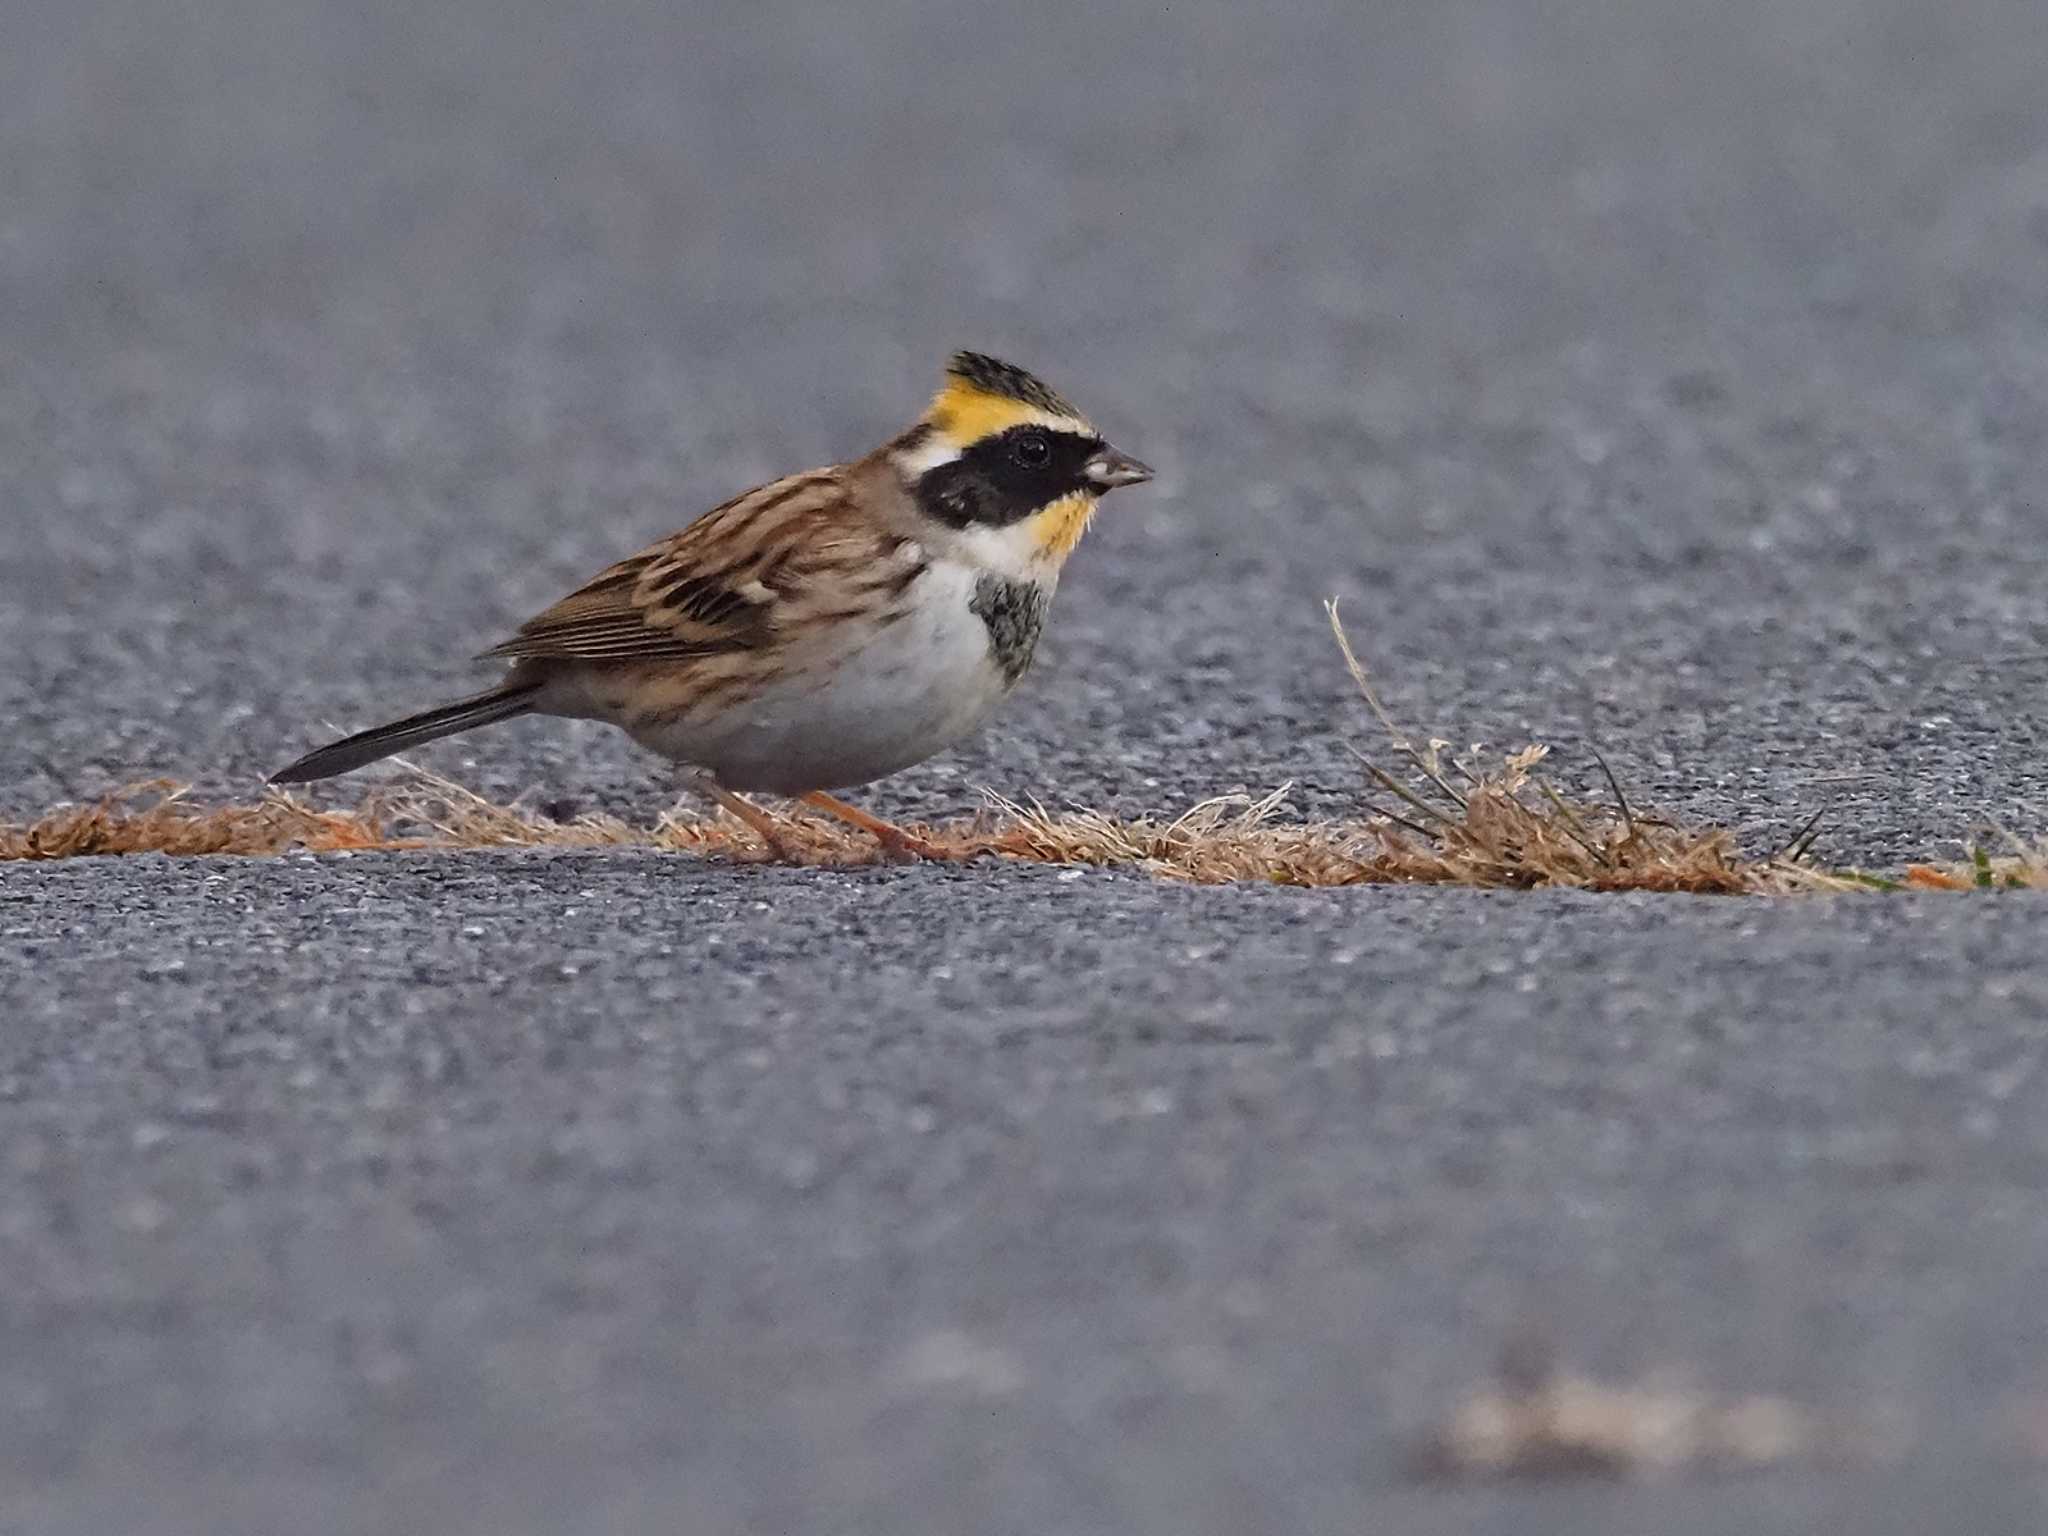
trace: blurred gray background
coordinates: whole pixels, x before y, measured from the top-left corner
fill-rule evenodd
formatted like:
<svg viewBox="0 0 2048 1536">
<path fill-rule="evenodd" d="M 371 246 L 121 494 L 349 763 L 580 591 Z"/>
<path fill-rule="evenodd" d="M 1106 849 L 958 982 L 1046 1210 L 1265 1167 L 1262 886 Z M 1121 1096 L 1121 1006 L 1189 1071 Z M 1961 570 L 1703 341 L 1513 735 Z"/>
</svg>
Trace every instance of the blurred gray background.
<svg viewBox="0 0 2048 1536">
<path fill-rule="evenodd" d="M 924 816 L 971 808 L 976 786 L 1133 811 L 1291 779 L 1303 809 L 1352 807 L 1362 720 L 1322 624 L 1332 594 L 1402 717 L 1457 740 L 1548 741 L 1578 783 L 1599 746 L 1641 801 L 1738 824 L 1761 847 L 1829 804 L 1820 853 L 1873 864 L 1948 852 L 1982 820 L 2042 831 L 2048 503 L 2048 9 L 2031 0 L 1458 0 L 1145 6 L 3 0 L 0 50 L 0 815 L 163 773 L 235 796 L 316 739 L 475 685 L 466 658 L 583 577 L 755 480 L 866 449 L 919 409 L 951 347 L 996 350 L 1044 373 L 1163 475 L 1111 504 L 1073 566 L 1033 680 L 980 740 L 875 790 L 872 804 Z M 30 1530 L 1466 1531 L 2020 1529 L 2039 1522 L 2039 1474 L 2014 1435 L 2047 1381 L 2038 912 L 2024 903 L 1699 904 L 1405 893 L 1194 892 L 1037 870 L 778 872 L 628 855 L 0 867 L 0 1526 Z M 1884 1427 L 1885 1452 L 1676 1490 L 1440 1491 L 1403 1482 L 1403 1450 L 1532 1318 L 1577 1362 L 1625 1376 L 1672 1365 Z M 651 815 L 672 794 L 658 767 L 600 728 L 530 722 L 432 749 L 426 761 L 486 791 Z"/>
</svg>

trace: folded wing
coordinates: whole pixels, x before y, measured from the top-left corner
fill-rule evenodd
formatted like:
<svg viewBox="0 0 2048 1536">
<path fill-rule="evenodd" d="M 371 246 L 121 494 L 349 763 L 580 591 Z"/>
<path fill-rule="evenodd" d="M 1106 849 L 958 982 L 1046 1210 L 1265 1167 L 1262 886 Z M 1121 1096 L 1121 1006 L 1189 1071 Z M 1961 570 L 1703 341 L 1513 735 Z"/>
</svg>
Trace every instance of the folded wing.
<svg viewBox="0 0 2048 1536">
<path fill-rule="evenodd" d="M 852 567 L 884 556 L 892 540 L 846 517 L 842 472 L 822 469 L 763 485 L 711 511 L 682 531 L 613 566 L 521 627 L 512 637 L 483 654 L 488 658 L 606 661 L 679 660 L 772 645 L 780 616 L 800 607 L 823 566 Z"/>
</svg>

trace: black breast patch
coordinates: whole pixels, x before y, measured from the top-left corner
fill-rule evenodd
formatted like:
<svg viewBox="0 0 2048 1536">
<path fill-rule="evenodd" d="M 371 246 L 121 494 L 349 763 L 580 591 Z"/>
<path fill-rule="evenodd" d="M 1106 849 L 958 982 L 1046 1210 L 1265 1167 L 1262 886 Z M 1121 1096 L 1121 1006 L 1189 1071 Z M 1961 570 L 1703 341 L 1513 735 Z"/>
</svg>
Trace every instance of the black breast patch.
<svg viewBox="0 0 2048 1536">
<path fill-rule="evenodd" d="M 1001 670 L 1007 684 L 1014 685 L 1029 667 L 1051 602 L 1044 586 L 1034 583 L 984 573 L 977 578 L 969 607 L 982 620 L 988 631 L 991 656 Z"/>
</svg>

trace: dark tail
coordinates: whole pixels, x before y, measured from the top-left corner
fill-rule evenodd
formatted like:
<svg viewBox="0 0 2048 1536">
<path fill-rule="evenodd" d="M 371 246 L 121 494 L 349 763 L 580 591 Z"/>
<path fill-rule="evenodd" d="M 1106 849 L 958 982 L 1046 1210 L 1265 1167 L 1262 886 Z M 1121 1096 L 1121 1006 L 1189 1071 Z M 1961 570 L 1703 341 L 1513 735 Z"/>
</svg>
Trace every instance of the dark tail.
<svg viewBox="0 0 2048 1536">
<path fill-rule="evenodd" d="M 271 784 L 292 784 L 334 777 L 427 742 L 528 713 L 540 685 L 532 682 L 513 683 L 344 738 L 316 749 L 270 776 Z"/>
</svg>

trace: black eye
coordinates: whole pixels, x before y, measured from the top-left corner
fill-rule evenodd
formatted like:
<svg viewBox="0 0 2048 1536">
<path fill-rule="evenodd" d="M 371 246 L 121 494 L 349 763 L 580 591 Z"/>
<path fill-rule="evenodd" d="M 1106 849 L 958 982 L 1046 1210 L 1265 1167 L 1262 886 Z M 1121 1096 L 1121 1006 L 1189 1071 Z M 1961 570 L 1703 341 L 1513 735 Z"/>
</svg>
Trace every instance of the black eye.
<svg viewBox="0 0 2048 1536">
<path fill-rule="evenodd" d="M 1038 432 L 1027 432 L 1017 437 L 1010 446 L 1010 457 L 1018 467 L 1028 470 L 1042 469 L 1050 462 L 1051 446 L 1046 436 Z"/>
</svg>

